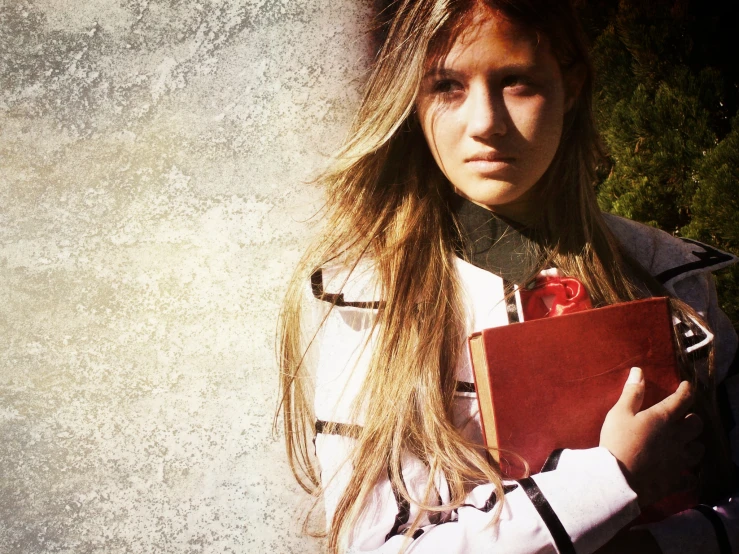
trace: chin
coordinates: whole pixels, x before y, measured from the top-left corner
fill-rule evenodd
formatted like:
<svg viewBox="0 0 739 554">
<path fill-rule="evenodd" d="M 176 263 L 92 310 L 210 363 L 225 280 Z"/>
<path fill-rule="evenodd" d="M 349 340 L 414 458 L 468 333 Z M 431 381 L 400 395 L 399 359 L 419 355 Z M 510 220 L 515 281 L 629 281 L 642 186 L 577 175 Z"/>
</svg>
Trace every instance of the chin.
<svg viewBox="0 0 739 554">
<path fill-rule="evenodd" d="M 508 204 L 514 202 L 520 198 L 525 191 L 516 190 L 513 186 L 508 183 L 501 183 L 496 185 L 486 184 L 479 187 L 475 187 L 475 190 L 470 190 L 458 189 L 467 199 L 477 204 L 489 207 Z"/>
</svg>

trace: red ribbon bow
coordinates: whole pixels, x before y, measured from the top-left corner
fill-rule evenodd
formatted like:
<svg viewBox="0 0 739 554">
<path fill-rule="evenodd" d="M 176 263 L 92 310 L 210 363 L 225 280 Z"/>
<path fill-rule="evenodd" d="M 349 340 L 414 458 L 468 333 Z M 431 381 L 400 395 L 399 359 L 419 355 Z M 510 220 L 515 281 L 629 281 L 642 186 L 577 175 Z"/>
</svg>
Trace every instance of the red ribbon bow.
<svg viewBox="0 0 739 554">
<path fill-rule="evenodd" d="M 543 318 L 559 316 L 592 308 L 592 304 L 584 285 L 575 278 L 546 275 L 538 275 L 534 287 L 520 289 L 523 312 L 525 321 Z"/>
</svg>

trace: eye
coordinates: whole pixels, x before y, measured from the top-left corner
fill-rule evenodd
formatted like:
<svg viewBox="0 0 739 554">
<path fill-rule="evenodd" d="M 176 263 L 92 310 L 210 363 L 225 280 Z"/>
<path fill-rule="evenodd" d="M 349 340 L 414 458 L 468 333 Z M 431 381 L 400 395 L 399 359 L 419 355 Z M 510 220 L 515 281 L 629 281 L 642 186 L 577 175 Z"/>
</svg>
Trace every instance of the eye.
<svg viewBox="0 0 739 554">
<path fill-rule="evenodd" d="M 457 81 L 450 79 L 440 79 L 433 83 L 432 89 L 435 94 L 448 95 L 463 90 L 462 84 Z"/>
<path fill-rule="evenodd" d="M 523 91 L 533 87 L 533 82 L 527 77 L 523 75 L 512 74 L 504 77 L 501 83 L 502 87 L 506 88 L 510 88 Z"/>
</svg>

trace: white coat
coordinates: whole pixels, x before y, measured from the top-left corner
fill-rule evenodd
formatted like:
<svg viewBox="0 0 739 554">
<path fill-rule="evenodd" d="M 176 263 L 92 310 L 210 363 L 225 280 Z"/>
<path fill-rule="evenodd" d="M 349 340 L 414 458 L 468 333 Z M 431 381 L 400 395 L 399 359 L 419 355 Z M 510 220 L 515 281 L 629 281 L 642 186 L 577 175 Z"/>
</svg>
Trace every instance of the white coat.
<svg viewBox="0 0 739 554">
<path fill-rule="evenodd" d="M 556 468 L 520 481 L 506 481 L 504 507 L 498 524 L 489 526 L 496 500 L 492 485 L 479 485 L 470 492 L 464 506 L 440 518 L 442 523 L 425 520 L 410 542 L 402 534 L 417 515 L 417 509 L 402 500 L 385 475 L 378 481 L 348 542 L 349 553 L 398 553 L 406 543 L 406 553 L 520 553 L 593 552 L 641 513 L 634 495 L 612 455 L 602 447 L 585 450 L 563 450 Z M 350 420 L 350 408 L 362 385 L 373 344 L 370 332 L 379 296 L 370 264 L 364 264 L 350 273 L 341 268 L 325 267 L 313 277 L 311 288 L 316 321 L 322 321 L 331 303 L 335 302 L 318 335 L 315 375 L 316 454 L 325 491 L 325 510 L 329 523 L 352 470 L 348 457 L 353 444 L 352 431 L 363 422 Z M 730 373 L 738 339 L 728 319 L 718 307 L 711 272 L 736 262 L 736 257 L 696 242 L 678 239 L 656 229 L 614 216 L 606 216 L 607 222 L 626 250 L 671 292 L 688 303 L 708 321 L 714 336 L 717 376 L 724 397 L 730 398 L 733 418 L 739 422 L 739 377 Z M 726 551 L 739 552 L 739 499 L 726 501 L 710 513 L 689 510 L 648 526 L 664 553 L 707 554 Z M 454 259 L 464 293 L 468 333 L 508 323 L 501 278 L 461 259 Z M 468 355 L 457 366 L 457 380 L 461 383 L 455 401 L 455 423 L 465 436 L 483 443 L 475 393 L 466 385 L 473 381 Z M 403 481 L 413 497 L 422 497 L 429 470 L 419 459 L 407 454 L 402 467 Z M 730 430 L 733 461 L 739 466 L 739 427 Z M 449 493 L 443 474 L 435 476 L 440 502 L 448 501 Z"/>
</svg>

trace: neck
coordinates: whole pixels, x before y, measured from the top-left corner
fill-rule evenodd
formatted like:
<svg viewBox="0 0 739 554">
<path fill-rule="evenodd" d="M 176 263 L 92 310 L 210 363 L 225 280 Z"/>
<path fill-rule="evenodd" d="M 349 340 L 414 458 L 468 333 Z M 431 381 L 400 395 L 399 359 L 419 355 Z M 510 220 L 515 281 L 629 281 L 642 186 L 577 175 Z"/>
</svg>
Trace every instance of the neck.
<svg viewBox="0 0 739 554">
<path fill-rule="evenodd" d="M 497 217 L 519 229 L 528 228 L 533 228 L 540 214 L 533 209 L 535 203 L 532 199 L 520 200 L 511 203 L 498 205 L 488 205 L 477 202 L 466 197 L 457 192 L 457 193 L 463 200 L 476 205 L 488 211 L 493 215 Z"/>
</svg>

